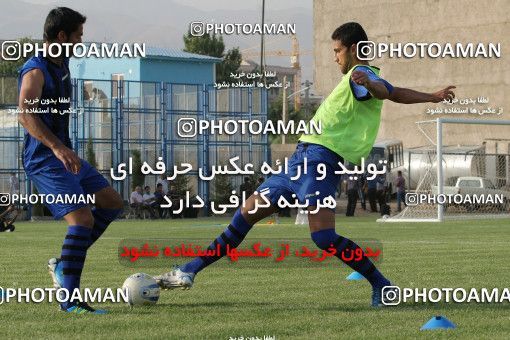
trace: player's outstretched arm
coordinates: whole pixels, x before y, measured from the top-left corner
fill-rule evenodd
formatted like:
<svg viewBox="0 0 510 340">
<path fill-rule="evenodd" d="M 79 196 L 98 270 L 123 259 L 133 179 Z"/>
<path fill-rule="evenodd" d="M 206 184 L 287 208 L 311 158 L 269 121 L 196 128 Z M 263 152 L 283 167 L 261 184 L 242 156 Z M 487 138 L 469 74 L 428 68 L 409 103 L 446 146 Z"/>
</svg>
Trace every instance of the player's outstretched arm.
<svg viewBox="0 0 510 340">
<path fill-rule="evenodd" d="M 67 170 L 76 174 L 80 171 L 81 163 L 79 157 L 70 149 L 65 146 L 47 127 L 36 113 L 31 113 L 27 110 L 38 107 L 38 103 L 41 98 L 42 91 L 44 84 L 44 77 L 42 71 L 38 69 L 33 69 L 23 76 L 20 92 L 18 105 L 21 112 L 18 117 L 20 124 L 27 130 L 30 135 L 40 141 L 46 146 L 51 149 L 57 158 L 62 161 Z"/>
<path fill-rule="evenodd" d="M 436 103 L 440 102 L 444 100 L 452 100 L 455 96 L 454 92 L 451 90 L 455 89 L 455 86 L 449 86 L 441 90 L 433 93 L 425 93 L 405 88 L 401 88 L 395 87 L 390 95 L 387 99 L 398 103 L 407 104 L 422 103 L 431 102 Z"/>
<path fill-rule="evenodd" d="M 352 72 L 351 78 L 356 84 L 364 86 L 372 96 L 376 98 L 381 100 L 389 98 L 390 94 L 388 89 L 382 81 L 378 80 L 371 80 L 368 75 L 365 71 L 356 71 L 358 70 Z"/>
</svg>

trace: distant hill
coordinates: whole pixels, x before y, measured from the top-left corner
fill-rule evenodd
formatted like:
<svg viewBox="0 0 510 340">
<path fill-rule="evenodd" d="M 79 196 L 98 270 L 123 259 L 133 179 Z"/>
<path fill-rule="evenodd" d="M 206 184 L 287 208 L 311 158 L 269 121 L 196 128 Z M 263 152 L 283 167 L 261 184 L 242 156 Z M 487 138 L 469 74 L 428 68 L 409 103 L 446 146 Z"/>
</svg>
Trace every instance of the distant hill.
<svg viewBox="0 0 510 340">
<path fill-rule="evenodd" d="M 225 10 L 205 11 L 169 0 L 153 0 L 149 1 L 131 0 L 113 1 L 95 0 L 61 2 L 57 5 L 64 4 L 83 13 L 87 18 L 84 35 L 84 41 L 113 42 L 143 42 L 151 46 L 183 48 L 182 35 L 188 30 L 190 22 L 199 21 L 226 23 L 260 23 L 260 10 Z M 42 37 L 42 31 L 46 12 L 58 4 L 48 5 L 34 4 L 21 0 L 2 0 L 0 16 L 0 39 L 12 39 L 26 36 L 38 39 Z M 303 8 L 291 8 L 283 10 L 272 10 L 266 5 L 266 22 L 279 23 L 295 23 L 301 49 L 313 49 L 313 11 Z M 260 36 L 224 36 L 227 48 L 238 46 L 242 49 L 260 45 Z M 290 36 L 266 37 L 267 50 L 291 50 Z M 302 56 L 301 61 L 303 72 L 303 79 L 312 79 L 312 56 Z M 288 57 L 266 58 L 266 63 L 286 66 L 291 65 Z"/>
</svg>

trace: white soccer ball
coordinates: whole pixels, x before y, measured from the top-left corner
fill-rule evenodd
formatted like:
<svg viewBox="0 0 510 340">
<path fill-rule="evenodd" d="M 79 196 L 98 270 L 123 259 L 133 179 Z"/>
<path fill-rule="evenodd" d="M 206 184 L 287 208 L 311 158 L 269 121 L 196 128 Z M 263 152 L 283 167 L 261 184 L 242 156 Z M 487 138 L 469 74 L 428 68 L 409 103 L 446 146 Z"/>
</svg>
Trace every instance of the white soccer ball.
<svg viewBox="0 0 510 340">
<path fill-rule="evenodd" d="M 159 298 L 160 294 L 160 288 L 157 283 L 155 279 L 151 276 L 147 274 L 143 273 L 137 273 L 128 277 L 124 282 L 122 288 L 127 294 L 128 298 L 128 304 L 131 306 L 148 305 L 152 305 L 156 304 Z"/>
<path fill-rule="evenodd" d="M 386 214 L 381 217 L 384 219 L 388 219 L 390 216 Z"/>
</svg>

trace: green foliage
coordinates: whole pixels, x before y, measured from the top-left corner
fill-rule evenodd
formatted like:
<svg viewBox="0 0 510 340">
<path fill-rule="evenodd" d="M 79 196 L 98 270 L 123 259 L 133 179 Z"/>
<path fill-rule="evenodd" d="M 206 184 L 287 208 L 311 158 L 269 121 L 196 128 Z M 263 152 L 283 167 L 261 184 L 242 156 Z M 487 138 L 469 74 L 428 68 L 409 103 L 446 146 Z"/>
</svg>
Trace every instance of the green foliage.
<svg viewBox="0 0 510 340">
<path fill-rule="evenodd" d="M 189 185 L 189 178 L 188 176 L 178 175 L 175 179 L 171 184 L 173 187 L 173 194 L 174 194 L 179 197 L 185 197 L 186 193 L 186 192 L 190 192 L 190 197 L 193 197 L 194 195 L 195 194 L 191 193 L 191 188 Z"/>
<path fill-rule="evenodd" d="M 271 120 L 275 125 L 277 121 L 282 119 L 283 105 L 283 100 L 281 96 L 278 97 L 271 102 L 270 103 L 268 111 L 268 120 Z"/>
<path fill-rule="evenodd" d="M 95 168 L 97 168 L 97 164 L 94 150 L 93 145 L 92 138 L 89 137 L 87 142 L 86 149 L 86 158 L 87 162 Z"/>
<path fill-rule="evenodd" d="M 133 163 L 133 172 L 131 176 L 132 184 L 131 182 L 133 190 L 136 186 L 144 186 L 144 180 L 145 176 L 141 171 L 142 165 L 141 158 L 141 154 L 139 150 L 132 150 L 131 152 Z"/>
<path fill-rule="evenodd" d="M 0 57 L 0 77 L 17 77 L 18 73 L 18 69 L 31 57 L 34 55 L 33 53 L 25 58 L 21 58 L 17 60 L 13 61 L 7 61 Z M 33 43 L 34 41 L 29 38 L 26 37 L 16 40 L 22 44 L 27 43 Z"/>
<path fill-rule="evenodd" d="M 224 175 L 216 175 L 213 181 L 214 185 L 214 191 L 213 200 L 216 205 L 221 204 L 230 203 L 230 198 L 234 189 L 233 185 L 230 181 L 228 176 Z"/>
<path fill-rule="evenodd" d="M 206 55 L 219 58 L 223 57 L 225 47 L 222 36 L 220 36 L 205 34 L 202 36 L 194 36 L 189 32 L 183 36 L 184 44 L 185 46 L 184 51 L 197 54 Z"/>
<path fill-rule="evenodd" d="M 44 209 L 43 202 L 42 204 L 39 200 L 33 205 L 32 206 L 32 216 L 44 216 Z M 33 184 L 32 189 L 33 187 L 32 194 L 37 195 L 39 194 L 37 189 L 35 185 L 34 186 Z"/>
<path fill-rule="evenodd" d="M 259 171 L 255 171 L 254 174 L 250 175 L 249 178 L 249 182 L 253 191 L 255 191 L 257 188 L 259 184 L 258 185 L 258 180 L 260 177 L 264 177 L 264 175 Z"/>
<path fill-rule="evenodd" d="M 4 105 L 9 106 L 13 106 L 17 105 L 17 94 L 18 90 L 17 83 L 17 78 L 13 76 L 6 77 L 0 76 L 0 106 Z"/>
<path fill-rule="evenodd" d="M 21 67 L 34 53 L 26 57 L 11 61 L 0 58 L 0 105 L 17 105 L 17 90 L 18 92 L 17 83 L 18 71 Z M 17 40 L 22 44 L 25 43 L 29 43 L 34 42 L 29 38 L 21 38 Z"/>
<path fill-rule="evenodd" d="M 291 121 L 292 120 L 297 122 L 303 120 L 308 122 L 313 116 L 318 108 L 318 106 L 314 106 L 310 108 L 308 115 L 303 105 L 299 111 L 294 111 L 293 101 L 289 101 L 287 107 L 288 108 L 287 121 Z M 268 111 L 268 120 L 270 120 L 275 124 L 277 124 L 277 121 L 282 120 L 283 108 L 283 97 L 278 97 L 277 99 L 273 100 L 270 104 Z M 286 143 L 296 143 L 301 135 L 287 135 L 286 139 Z M 269 138 L 271 144 L 276 143 L 281 143 L 281 136 L 270 135 Z"/>
<path fill-rule="evenodd" d="M 216 81 L 219 82 L 224 82 L 222 81 L 228 82 L 232 81 L 230 77 L 230 73 L 236 73 L 242 61 L 242 56 L 238 48 L 235 48 L 228 50 L 224 57 L 223 62 L 217 65 L 216 70 Z"/>
<path fill-rule="evenodd" d="M 237 72 L 242 60 L 242 56 L 238 48 L 229 49 L 225 54 L 225 45 L 222 36 L 206 34 L 202 36 L 193 36 L 189 31 L 183 38 L 185 47 L 184 51 L 197 54 L 206 55 L 218 58 L 223 58 L 222 62 L 216 66 L 216 82 L 230 82 L 230 73 Z"/>
</svg>

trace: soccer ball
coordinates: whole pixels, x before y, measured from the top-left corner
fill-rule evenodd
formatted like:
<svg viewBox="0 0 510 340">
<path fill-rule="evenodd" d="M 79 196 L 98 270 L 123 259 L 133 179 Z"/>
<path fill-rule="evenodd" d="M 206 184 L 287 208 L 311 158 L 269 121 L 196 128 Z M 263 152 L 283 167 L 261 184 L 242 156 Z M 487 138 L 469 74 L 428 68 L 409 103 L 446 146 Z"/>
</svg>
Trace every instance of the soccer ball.
<svg viewBox="0 0 510 340">
<path fill-rule="evenodd" d="M 386 214 L 381 217 L 384 219 L 388 219 L 390 216 Z"/>
<path fill-rule="evenodd" d="M 128 302 L 127 302 L 130 306 L 147 305 L 152 305 L 156 304 L 159 298 L 160 294 L 160 289 L 155 279 L 151 276 L 147 274 L 143 273 L 137 273 L 128 277 L 124 282 L 122 288 L 127 294 L 128 298 Z"/>
</svg>

